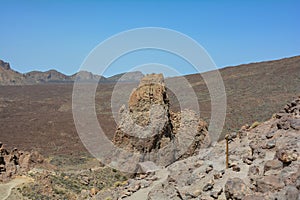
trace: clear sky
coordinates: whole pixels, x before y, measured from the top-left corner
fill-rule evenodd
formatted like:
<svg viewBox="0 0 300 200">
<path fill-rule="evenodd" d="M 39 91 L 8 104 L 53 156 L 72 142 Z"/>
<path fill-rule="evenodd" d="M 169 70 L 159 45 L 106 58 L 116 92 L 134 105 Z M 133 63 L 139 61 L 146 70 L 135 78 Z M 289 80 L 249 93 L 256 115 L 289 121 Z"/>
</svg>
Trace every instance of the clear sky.
<svg viewBox="0 0 300 200">
<path fill-rule="evenodd" d="M 21 72 L 27 72 L 33 70 L 40 70 L 44 71 L 52 68 L 67 74 L 75 73 L 85 58 L 94 47 L 104 40 L 113 35 L 126 30 L 141 27 L 162 27 L 176 30 L 191 37 L 204 47 L 213 59 L 218 67 L 222 67 L 300 55 L 300 0 L 258 0 L 244 1 L 240 0 L 232 1 L 228 0 L 224 1 L 206 0 L 191 1 L 161 0 L 144 1 L 132 0 L 127 1 L 75 0 L 0 0 L 0 59 L 10 62 L 13 68 Z M 125 71 L 133 65 L 137 65 L 143 62 L 156 62 L 170 59 L 162 54 L 151 60 L 151 56 L 137 62 L 126 60 L 115 65 L 106 75 L 110 75 Z M 175 63 L 175 59 L 171 62 L 166 61 L 162 64 L 174 64 L 176 69 L 187 74 L 192 72 L 179 61 Z M 144 51 L 144 56 L 148 53 Z"/>
</svg>

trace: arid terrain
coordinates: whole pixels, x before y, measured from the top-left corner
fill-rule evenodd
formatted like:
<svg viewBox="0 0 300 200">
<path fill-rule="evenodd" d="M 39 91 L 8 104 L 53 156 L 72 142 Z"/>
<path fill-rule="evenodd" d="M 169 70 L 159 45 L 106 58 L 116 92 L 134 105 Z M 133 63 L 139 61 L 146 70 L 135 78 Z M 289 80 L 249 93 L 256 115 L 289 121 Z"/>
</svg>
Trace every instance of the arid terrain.
<svg viewBox="0 0 300 200">
<path fill-rule="evenodd" d="M 74 124 L 72 112 L 72 94 L 73 86 L 70 82 L 59 83 L 26 85 L 4 86 L 0 86 L 0 141 L 7 145 L 8 148 L 17 147 L 24 150 L 36 150 L 45 156 L 57 155 L 61 156 L 70 155 L 84 155 L 87 153 L 78 136 Z M 290 100 L 296 97 L 300 92 L 300 56 L 272 61 L 257 63 L 247 64 L 234 67 L 227 67 L 220 70 L 225 85 L 227 97 L 227 114 L 223 134 L 239 130 L 245 123 L 250 125 L 256 121 L 263 121 L 267 119 Z M 96 98 L 96 109 L 99 121 L 106 134 L 111 138 L 116 130 L 116 124 L 112 115 L 110 99 L 116 82 L 102 82 L 98 88 Z M 190 83 L 197 94 L 202 118 L 208 122 L 210 117 L 210 97 L 206 86 L 203 80 L 199 74 L 184 76 Z M 179 105 L 173 93 L 169 90 L 167 90 L 170 101 L 170 110 L 179 111 Z M 169 84 L 173 84 L 178 87 L 182 87 L 175 77 L 166 80 L 166 88 Z M 120 84 L 124 91 L 128 87 L 137 86 L 137 82 L 125 82 Z"/>
<path fill-rule="evenodd" d="M 180 81 L 182 77 L 168 78 L 164 80 L 162 75 L 147 75 L 141 79 L 140 83 L 134 81 L 134 73 L 129 76 L 131 80 L 116 82 L 122 75 L 115 76 L 111 81 L 101 81 L 96 92 L 96 111 L 99 122 L 109 139 L 118 146 L 128 151 L 142 153 L 137 164 L 128 162 L 128 157 L 119 157 L 117 151 L 109 154 L 109 159 L 117 158 L 117 162 L 133 167 L 134 171 L 127 174 L 105 166 L 96 159 L 91 157 L 81 142 L 75 128 L 72 112 L 72 98 L 73 84 L 69 81 L 14 85 L 0 86 L 0 116 L 1 120 L 0 155 L 0 198 L 9 200 L 18 199 L 141 199 L 251 199 L 256 198 L 297 200 L 299 193 L 299 110 L 300 102 L 299 98 L 286 105 L 291 99 L 295 99 L 300 93 L 300 56 L 281 60 L 251 64 L 225 68 L 220 70 L 224 81 L 228 100 L 226 122 L 219 142 L 212 145 L 206 121 L 209 122 L 210 114 L 210 98 L 205 83 L 199 74 L 185 76 L 196 93 L 200 108 L 200 116 L 192 110 L 185 110 L 180 113 L 180 107 L 175 95 L 167 86 L 171 84 L 180 90 L 184 88 Z M 229 168 L 226 168 L 224 134 L 229 138 Z M 142 140 L 131 136 L 130 134 L 148 133 L 152 136 Z M 111 108 L 111 100 L 114 96 L 115 89 L 121 97 L 114 99 L 118 108 Z M 133 123 L 143 126 L 148 124 L 149 128 L 135 129 Z M 114 120 L 113 113 L 119 117 L 118 125 Z M 6 64 L 1 70 L 11 70 Z M 153 106 L 162 106 L 155 108 L 154 112 L 149 109 Z M 191 145 L 184 149 L 191 138 Z M 126 106 L 119 110 L 122 102 Z"/>
</svg>

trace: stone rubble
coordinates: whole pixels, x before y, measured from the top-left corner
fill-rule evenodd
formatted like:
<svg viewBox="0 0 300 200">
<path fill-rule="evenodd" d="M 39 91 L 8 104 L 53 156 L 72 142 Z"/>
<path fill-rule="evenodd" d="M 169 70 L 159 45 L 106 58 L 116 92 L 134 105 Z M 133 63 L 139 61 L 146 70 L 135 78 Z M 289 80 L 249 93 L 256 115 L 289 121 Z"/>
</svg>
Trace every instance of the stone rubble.
<svg viewBox="0 0 300 200">
<path fill-rule="evenodd" d="M 300 97 L 289 104 L 280 112 L 276 114 L 269 120 L 253 128 L 247 127 L 243 127 L 232 139 L 229 145 L 229 151 L 230 167 L 226 170 L 225 149 L 226 141 L 224 140 L 208 148 L 202 148 L 197 155 L 189 157 L 185 159 L 176 161 L 165 169 L 169 174 L 167 179 L 161 183 L 152 187 L 159 179 L 152 179 L 158 171 L 147 174 L 142 174 L 135 178 L 129 181 L 127 186 L 118 188 L 106 197 L 113 199 L 122 199 L 131 200 L 130 196 L 136 191 L 145 190 L 147 196 L 147 200 L 158 200 L 163 199 L 186 200 L 190 199 L 201 200 L 211 200 L 215 199 L 224 200 L 238 200 L 242 199 L 251 200 L 261 199 L 276 200 L 300 200 L 300 131 L 296 125 L 300 119 Z M 95 199 L 100 199 L 103 197 L 100 193 Z M 138 186 L 143 181 L 143 187 Z M 266 148 L 268 143 L 270 148 Z"/>
</svg>

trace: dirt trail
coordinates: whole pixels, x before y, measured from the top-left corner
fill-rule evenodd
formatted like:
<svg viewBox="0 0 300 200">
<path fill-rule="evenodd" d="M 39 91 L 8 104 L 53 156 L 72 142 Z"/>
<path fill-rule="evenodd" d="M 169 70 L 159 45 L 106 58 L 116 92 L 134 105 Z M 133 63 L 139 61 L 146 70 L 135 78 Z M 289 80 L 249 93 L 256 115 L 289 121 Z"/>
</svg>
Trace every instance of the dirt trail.
<svg viewBox="0 0 300 200">
<path fill-rule="evenodd" d="M 27 183 L 32 182 L 32 179 L 31 179 L 27 177 L 16 177 L 16 178 L 7 183 L 3 184 L 0 184 L 0 200 L 3 200 L 7 199 L 10 195 L 11 194 L 11 190 L 15 187 L 24 183 Z"/>
</svg>

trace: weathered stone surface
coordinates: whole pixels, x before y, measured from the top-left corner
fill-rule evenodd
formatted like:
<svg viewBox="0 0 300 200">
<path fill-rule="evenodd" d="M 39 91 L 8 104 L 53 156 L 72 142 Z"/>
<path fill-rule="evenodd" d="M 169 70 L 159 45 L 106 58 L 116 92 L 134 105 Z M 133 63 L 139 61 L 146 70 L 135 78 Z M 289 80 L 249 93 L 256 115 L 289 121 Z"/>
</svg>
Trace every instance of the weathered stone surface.
<svg viewBox="0 0 300 200">
<path fill-rule="evenodd" d="M 147 162 L 142 162 L 138 164 L 138 173 L 145 173 L 154 172 L 160 169 L 160 167 L 159 167 L 154 163 L 150 161 L 145 161 Z"/>
<path fill-rule="evenodd" d="M 281 162 L 285 163 L 289 163 L 293 161 L 297 160 L 298 155 L 297 154 L 296 152 L 293 152 L 289 150 L 283 149 L 278 149 L 276 152 L 276 156 Z"/>
<path fill-rule="evenodd" d="M 11 68 L 10 69 L 10 64 L 1 60 L 0 61 L 0 67 L 1 67 L 6 70 L 10 70 Z"/>
<path fill-rule="evenodd" d="M 214 184 L 212 183 L 214 182 L 210 182 L 208 183 L 203 187 L 203 191 L 205 191 L 205 192 L 213 189 Z"/>
<path fill-rule="evenodd" d="M 285 185 L 284 182 L 277 176 L 272 175 L 268 176 L 265 176 L 257 180 L 257 191 L 260 192 L 265 193 L 270 191 L 274 191 L 282 189 Z"/>
<path fill-rule="evenodd" d="M 151 74 L 142 78 L 138 88 L 134 89 L 130 97 L 128 104 L 128 110 L 124 105 L 120 110 L 120 122 L 118 123 L 118 127 L 113 139 L 114 144 L 130 152 L 137 152 L 142 155 L 141 162 L 147 161 L 151 161 L 161 166 L 166 166 L 174 162 L 179 159 L 182 159 L 195 154 L 200 147 L 208 146 L 210 142 L 209 136 L 207 130 L 207 124 L 203 121 L 191 110 L 184 110 L 179 113 L 174 113 L 169 110 L 169 102 L 166 91 L 163 75 L 161 74 Z"/>
<path fill-rule="evenodd" d="M 290 122 L 291 127 L 296 130 L 300 130 L 300 119 L 291 119 Z"/>
<path fill-rule="evenodd" d="M 166 199 L 164 200 L 170 199 L 175 200 L 179 200 L 181 199 L 177 192 L 175 188 L 170 186 L 166 186 L 164 187 L 158 186 L 158 187 L 153 189 L 148 195 L 148 196 L 147 200 L 155 200 L 162 199 L 160 200 Z"/>
<path fill-rule="evenodd" d="M 274 148 L 276 145 L 276 140 L 270 140 L 266 142 L 266 148 L 269 149 Z"/>
<path fill-rule="evenodd" d="M 286 189 L 286 195 L 285 193 L 286 199 L 291 200 L 299 200 L 300 198 L 300 192 L 296 187 L 292 186 L 288 186 L 284 189 Z"/>
<path fill-rule="evenodd" d="M 138 88 L 133 91 L 130 97 L 128 104 L 129 110 L 131 117 L 135 123 L 141 126 L 147 126 L 150 122 L 150 113 L 152 105 L 160 105 L 168 112 L 169 108 L 169 104 L 166 92 L 166 88 L 164 83 L 163 74 L 158 74 L 156 75 L 149 75 L 142 78 Z"/>
<path fill-rule="evenodd" d="M 227 199 L 237 200 L 241 200 L 242 199 L 249 193 L 249 189 L 243 181 L 239 178 L 232 178 L 228 180 L 225 185 L 225 194 Z"/>
<path fill-rule="evenodd" d="M 170 164 L 166 169 L 158 170 L 156 173 L 168 171 L 167 177 L 164 182 L 160 179 L 153 179 L 149 186 L 150 190 L 146 192 L 148 195 L 148 199 L 193 199 L 197 200 L 202 199 L 226 199 L 230 200 L 237 199 L 245 199 L 254 200 L 258 199 L 275 200 L 295 199 L 299 198 L 300 190 L 300 169 L 299 150 L 300 131 L 293 128 L 281 129 L 277 126 L 278 121 L 285 116 L 288 120 L 300 118 L 298 111 L 295 106 L 289 105 L 285 111 L 286 115 L 273 117 L 269 120 L 262 123 L 254 129 L 243 130 L 243 136 L 233 137 L 229 145 L 229 150 L 230 168 L 235 166 L 238 170 L 226 169 L 226 161 L 225 157 L 226 141 L 220 141 L 213 146 L 206 148 L 200 148 L 198 155 L 188 157 Z M 266 143 L 273 140 L 277 142 L 273 148 L 266 148 Z M 296 104 L 300 105 L 300 97 Z M 179 129 L 172 128 L 174 132 Z M 181 116 L 174 115 L 177 119 Z M 125 200 L 130 200 L 130 198 L 125 198 Z"/>
<path fill-rule="evenodd" d="M 44 163 L 44 159 L 39 153 L 35 151 L 31 152 L 27 152 L 19 151 L 19 150 L 15 148 L 11 151 L 6 150 L 1 142 L 0 144 L 0 183 L 8 181 L 15 176 L 26 172 L 36 166 L 41 165 Z"/>
<path fill-rule="evenodd" d="M 244 198 L 242 199 L 245 200 L 261 200 L 265 197 L 263 195 L 253 194 L 249 195 L 248 195 Z"/>
<path fill-rule="evenodd" d="M 281 162 L 278 160 L 270 160 L 266 162 L 264 168 L 264 172 L 271 170 L 278 170 L 282 169 L 283 165 L 282 162 Z"/>
</svg>

